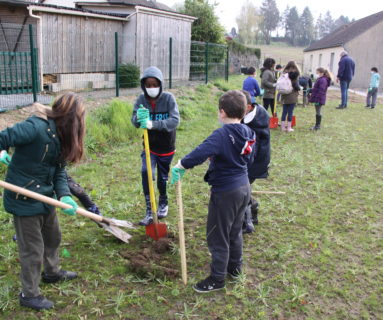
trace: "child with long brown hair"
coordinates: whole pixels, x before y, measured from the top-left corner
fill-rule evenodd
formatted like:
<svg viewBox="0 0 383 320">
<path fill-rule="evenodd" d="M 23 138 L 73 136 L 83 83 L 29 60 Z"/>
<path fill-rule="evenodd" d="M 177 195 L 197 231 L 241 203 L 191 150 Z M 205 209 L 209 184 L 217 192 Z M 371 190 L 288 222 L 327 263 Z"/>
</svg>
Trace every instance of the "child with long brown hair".
<svg viewBox="0 0 383 320">
<path fill-rule="evenodd" d="M 322 106 L 324 106 L 326 102 L 326 96 L 328 87 L 331 85 L 332 77 L 330 73 L 327 69 L 319 67 L 316 71 L 318 78 L 315 83 L 311 93 L 310 102 L 314 103 L 316 111 L 316 121 L 315 125 L 310 129 L 315 131 L 320 130 L 321 126 L 322 116 L 321 112 Z"/>
<path fill-rule="evenodd" d="M 77 207 L 76 203 L 71 197 L 65 169 L 66 163 L 78 163 L 82 157 L 84 150 L 83 144 L 85 131 L 85 109 L 80 97 L 73 93 L 66 93 L 56 99 L 51 109 L 40 105 L 36 105 L 37 111 L 28 119 L 0 132 L 0 161 L 8 165 L 6 181 L 13 184 L 50 197 L 55 197 L 65 203 L 70 204 L 73 208 L 62 210 L 69 215 L 75 215 Z M 22 290 L 19 297 L 20 305 L 38 310 L 53 308 L 53 302 L 45 298 L 40 294 L 39 285 L 41 279 L 47 283 L 52 283 L 62 280 L 70 280 L 78 277 L 75 272 L 66 271 L 59 268 L 59 247 L 61 239 L 60 228 L 54 207 L 45 204 L 6 190 L 4 194 L 4 207 L 7 212 L 13 215 L 17 238 L 21 268 L 21 278 Z M 11 147 L 15 148 L 12 159 L 7 152 Z M 41 275 L 42 265 L 44 270 Z"/>
<path fill-rule="evenodd" d="M 290 61 L 285 67 L 283 71 L 284 74 L 288 74 L 288 78 L 290 79 L 292 87 L 292 91 L 287 94 L 282 94 L 282 98 L 283 108 L 281 120 L 282 122 L 281 127 L 282 131 L 293 132 L 292 125 L 292 121 L 294 109 L 298 101 L 299 93 L 300 89 L 299 82 L 300 71 L 298 67 L 294 61 Z M 286 120 L 287 117 L 287 122 Z"/>
</svg>

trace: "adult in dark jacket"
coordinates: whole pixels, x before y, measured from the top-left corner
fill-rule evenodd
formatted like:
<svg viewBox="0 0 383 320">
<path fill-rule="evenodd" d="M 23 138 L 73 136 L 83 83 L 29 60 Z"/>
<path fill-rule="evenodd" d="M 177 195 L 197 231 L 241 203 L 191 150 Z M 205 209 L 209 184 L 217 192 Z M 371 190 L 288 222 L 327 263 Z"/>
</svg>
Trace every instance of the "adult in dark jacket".
<svg viewBox="0 0 383 320">
<path fill-rule="evenodd" d="M 0 161 L 8 165 L 6 181 L 49 197 L 54 197 L 73 207 L 62 211 L 69 215 L 74 215 L 77 205 L 72 198 L 68 185 L 65 167 L 66 162 L 77 162 L 81 159 L 83 152 L 83 141 L 85 129 L 84 118 L 85 109 L 79 97 L 72 93 L 66 93 L 56 99 L 51 109 L 40 105 L 36 114 L 28 119 L 0 132 L 0 148 L 1 152 Z M 61 234 L 58 221 L 54 207 L 45 204 L 6 190 L 4 194 L 4 209 L 13 215 L 17 238 L 21 268 L 21 275 L 22 291 L 19 297 L 20 305 L 39 310 L 52 308 L 54 303 L 40 295 L 39 286 L 42 264 L 43 266 L 42 281 L 52 283 L 62 280 L 70 280 L 78 277 L 76 273 L 63 270 L 59 268 L 59 246 L 61 239 Z M 16 149 L 11 159 L 6 150 L 12 147 Z"/>
<path fill-rule="evenodd" d="M 249 183 L 252 184 L 257 179 L 264 179 L 268 177 L 268 170 L 270 162 L 271 147 L 270 144 L 269 114 L 264 107 L 256 103 L 252 104 L 250 95 L 245 91 L 241 91 L 245 94 L 247 102 L 247 113 L 242 122 L 255 132 L 256 136 L 256 140 L 253 160 L 248 165 L 248 173 Z M 258 224 L 258 211 L 259 205 L 256 199 L 255 200 L 252 196 L 247 209 L 246 208 L 243 229 L 245 233 L 250 233 L 254 231 L 254 227 L 253 223 Z"/>
<path fill-rule="evenodd" d="M 326 102 L 326 96 L 328 87 L 331 85 L 331 76 L 328 70 L 323 68 L 319 68 L 316 70 L 318 78 L 315 83 L 312 92 L 310 99 L 310 103 L 314 103 L 316 111 L 316 124 L 310 129 L 315 130 L 319 130 L 321 127 L 322 116 L 321 113 L 322 106 L 324 106 Z"/>
<path fill-rule="evenodd" d="M 339 62 L 338 73 L 337 78 L 337 82 L 340 83 L 341 93 L 341 104 L 336 108 L 339 109 L 343 109 L 347 108 L 348 98 L 348 90 L 355 73 L 355 64 L 354 60 L 350 57 L 349 57 L 347 52 L 343 51 L 341 54 L 341 58 Z"/>
</svg>

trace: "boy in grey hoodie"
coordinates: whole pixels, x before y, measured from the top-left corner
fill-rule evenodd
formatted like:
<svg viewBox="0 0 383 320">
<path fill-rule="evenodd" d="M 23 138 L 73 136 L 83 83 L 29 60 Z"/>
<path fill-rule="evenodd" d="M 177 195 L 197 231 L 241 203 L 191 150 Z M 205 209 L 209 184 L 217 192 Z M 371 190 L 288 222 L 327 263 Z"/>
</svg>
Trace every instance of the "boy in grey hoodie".
<svg viewBox="0 0 383 320">
<path fill-rule="evenodd" d="M 159 192 L 159 203 L 157 215 L 159 219 L 165 218 L 168 213 L 167 183 L 171 162 L 175 153 L 176 129 L 180 121 L 180 117 L 178 107 L 175 98 L 171 93 L 163 91 L 163 76 L 161 71 L 155 67 L 150 67 L 145 70 L 141 80 L 141 87 L 143 92 L 136 100 L 131 121 L 136 128 L 143 128 L 148 129 L 149 141 L 151 157 L 151 162 L 153 173 L 157 166 L 157 185 Z M 144 218 L 139 224 L 145 226 L 150 225 L 153 221 L 150 201 L 145 152 L 143 151 L 141 155 L 142 161 L 142 182 L 146 205 L 146 214 Z M 141 104 L 144 108 L 140 108 Z"/>
</svg>

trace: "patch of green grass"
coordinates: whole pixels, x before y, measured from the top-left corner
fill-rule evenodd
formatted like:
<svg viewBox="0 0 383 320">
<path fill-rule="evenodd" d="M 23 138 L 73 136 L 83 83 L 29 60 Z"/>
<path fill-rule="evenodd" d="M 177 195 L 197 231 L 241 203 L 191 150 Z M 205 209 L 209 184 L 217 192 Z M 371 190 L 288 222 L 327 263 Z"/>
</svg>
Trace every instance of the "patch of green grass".
<svg viewBox="0 0 383 320">
<path fill-rule="evenodd" d="M 323 109 L 323 129 L 319 132 L 312 132 L 308 129 L 314 122 L 315 112 L 313 107 L 304 108 L 296 107 L 297 125 L 295 133 L 287 134 L 272 130 L 272 160 L 269 179 L 255 182 L 253 190 L 278 190 L 288 192 L 285 196 L 260 196 L 260 223 L 253 234 L 244 236 L 244 269 L 246 274 L 238 282 L 228 281 L 226 290 L 206 295 L 197 295 L 190 286 L 208 274 L 210 258 L 205 239 L 205 229 L 209 188 L 203 181 L 206 164 L 185 173 L 183 192 L 189 285 L 185 287 L 180 280 L 152 275 L 145 277 L 130 273 L 125 259 L 120 256 L 121 251 L 137 255 L 142 243 L 146 241 L 142 227 L 132 231 L 133 237 L 129 244 L 122 244 L 94 224 L 81 217 L 70 217 L 59 214 L 63 237 L 62 248 L 66 248 L 72 256 L 62 259 L 62 268 L 79 271 L 80 278 L 72 282 L 41 286 L 43 294 L 55 301 L 55 311 L 37 313 L 18 307 L 17 295 L 19 291 L 17 248 L 11 239 L 14 232 L 10 216 L 0 209 L 0 255 L 0 317 L 6 319 L 263 319 L 382 319 L 383 283 L 383 228 L 382 216 L 383 200 L 379 193 L 383 186 L 382 120 L 383 109 L 365 110 L 361 104 L 351 104 L 348 110 L 335 110 L 338 101 L 330 101 Z M 105 215 L 137 222 L 143 215 L 145 208 L 140 178 L 141 132 L 135 128 L 131 135 L 121 135 L 122 143 L 111 143 L 103 156 L 70 169 L 70 173 L 88 190 Z M 218 126 L 217 115 L 217 101 L 223 91 L 214 86 L 183 89 L 176 96 L 185 118 L 177 135 L 177 152 L 174 162 L 193 149 Z M 169 187 L 170 213 L 166 222 L 170 230 L 177 231 L 177 212 L 174 187 Z M 227 86 L 234 89 L 241 88 L 243 77 L 231 77 Z M 178 254 L 170 254 L 165 257 L 171 259 L 175 267 L 179 266 Z M 124 110 L 126 121 L 130 124 L 130 113 Z"/>
</svg>

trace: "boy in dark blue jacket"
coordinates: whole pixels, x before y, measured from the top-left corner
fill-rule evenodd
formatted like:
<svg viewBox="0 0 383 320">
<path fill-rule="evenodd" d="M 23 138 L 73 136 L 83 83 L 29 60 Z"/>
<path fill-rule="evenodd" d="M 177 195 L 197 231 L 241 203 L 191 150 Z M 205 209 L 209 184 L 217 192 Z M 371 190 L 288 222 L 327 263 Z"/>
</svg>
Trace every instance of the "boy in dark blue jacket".
<svg viewBox="0 0 383 320">
<path fill-rule="evenodd" d="M 246 91 L 242 91 L 246 97 L 247 103 L 247 112 L 242 122 L 255 132 L 256 136 L 256 141 L 253 160 L 248 164 L 248 173 L 249 183 L 253 184 L 256 179 L 264 179 L 268 177 L 268 170 L 270 162 L 270 157 L 271 149 L 270 142 L 269 115 L 266 109 L 262 106 L 256 103 L 252 103 L 250 95 Z M 252 196 L 245 212 L 243 227 L 243 233 L 252 233 L 254 230 L 254 224 L 252 223 L 258 224 L 258 213 L 259 203 Z"/>
<path fill-rule="evenodd" d="M 243 85 L 243 90 L 248 91 L 251 97 L 252 97 L 252 101 L 255 102 L 257 97 L 261 95 L 261 91 L 257 80 L 255 78 L 256 74 L 256 70 L 254 67 L 250 67 L 249 69 L 248 67 L 248 77 L 244 80 Z"/>
<path fill-rule="evenodd" d="M 254 132 L 246 126 L 240 123 L 245 114 L 246 108 L 246 97 L 239 91 L 229 91 L 219 99 L 219 118 L 223 126 L 215 131 L 200 145 L 193 151 L 182 159 L 172 170 L 172 184 L 179 181 L 184 174 L 186 169 L 190 169 L 210 159 L 210 164 L 205 179 L 211 187 L 211 195 L 208 209 L 207 232 L 207 239 L 208 247 L 212 257 L 211 270 L 210 276 L 194 285 L 194 290 L 198 292 L 208 292 L 225 288 L 225 277 L 227 273 L 234 278 L 238 278 L 241 272 L 242 258 L 242 226 L 244 213 L 250 199 L 250 189 L 247 171 L 247 164 L 251 160 L 255 138 Z"/>
<path fill-rule="evenodd" d="M 180 121 L 180 117 L 178 107 L 175 98 L 171 93 L 163 91 L 163 74 L 157 67 L 150 67 L 145 70 L 141 80 L 141 85 L 143 92 L 138 98 L 135 104 L 131 121 L 135 127 L 148 129 L 152 171 L 157 167 L 157 185 L 160 195 L 157 215 L 159 219 L 165 218 L 168 213 L 167 181 L 171 162 L 175 153 L 176 133 L 176 129 Z M 146 205 L 146 215 L 138 224 L 146 226 L 153 222 L 151 206 L 150 201 L 145 152 L 142 152 L 142 182 Z M 140 108 L 141 104 L 144 108 Z"/>
</svg>

